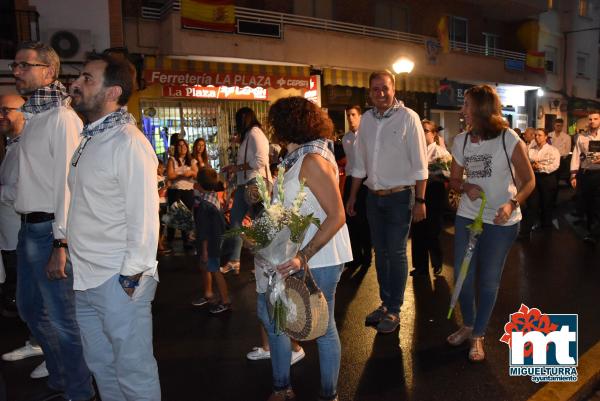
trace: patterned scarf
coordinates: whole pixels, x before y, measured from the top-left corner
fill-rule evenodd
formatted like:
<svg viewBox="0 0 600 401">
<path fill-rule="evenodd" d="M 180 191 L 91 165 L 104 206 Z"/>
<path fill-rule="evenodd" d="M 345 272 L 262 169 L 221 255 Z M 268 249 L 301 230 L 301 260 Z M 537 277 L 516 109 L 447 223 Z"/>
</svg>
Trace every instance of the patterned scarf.
<svg viewBox="0 0 600 401">
<path fill-rule="evenodd" d="M 20 109 L 25 113 L 38 114 L 60 106 L 68 106 L 71 100 L 64 85 L 58 81 L 54 81 L 54 82 L 33 92 L 27 101 Z"/>
<path fill-rule="evenodd" d="M 90 123 L 85 125 L 82 132 L 83 138 L 80 143 L 71 160 L 71 164 L 73 167 L 77 167 L 78 162 L 87 144 L 94 136 L 114 127 L 126 124 L 131 124 L 135 125 L 136 121 L 134 117 L 129 113 L 124 106 L 116 111 L 111 113 L 100 123 L 93 127 L 92 128 Z"/>
<path fill-rule="evenodd" d="M 136 121 L 134 117 L 129 113 L 124 106 L 116 111 L 109 114 L 101 123 L 91 127 L 91 124 L 86 124 L 83 129 L 82 134 L 85 137 L 92 137 L 114 127 L 121 125 L 127 124 L 131 124 L 135 125 Z"/>
<path fill-rule="evenodd" d="M 200 192 L 199 197 L 201 200 L 209 203 L 213 205 L 219 210 L 221 209 L 221 208 L 217 193 L 212 191 L 210 192 Z"/>
<path fill-rule="evenodd" d="M 334 165 L 337 166 L 337 165 L 333 151 L 333 142 L 330 140 L 322 139 L 318 139 L 313 141 L 305 143 L 293 151 L 287 154 L 279 166 L 283 166 L 287 170 L 295 164 L 301 156 L 311 153 L 317 154 L 323 157 Z"/>
<path fill-rule="evenodd" d="M 403 102 L 400 101 L 395 98 L 392 106 L 388 109 L 385 112 L 381 113 L 375 108 L 372 109 L 374 117 L 379 120 L 391 117 L 397 110 L 403 106 Z"/>
</svg>

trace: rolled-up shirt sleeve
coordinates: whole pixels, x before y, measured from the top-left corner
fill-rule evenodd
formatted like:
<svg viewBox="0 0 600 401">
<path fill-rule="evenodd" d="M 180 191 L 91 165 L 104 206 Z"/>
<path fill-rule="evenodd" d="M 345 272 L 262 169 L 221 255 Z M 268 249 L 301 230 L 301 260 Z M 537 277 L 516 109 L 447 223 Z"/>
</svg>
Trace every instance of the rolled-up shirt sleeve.
<svg viewBox="0 0 600 401">
<path fill-rule="evenodd" d="M 413 178 L 415 181 L 426 180 L 428 177 L 428 170 L 427 147 L 425 139 L 425 135 L 420 121 L 417 114 L 412 112 L 408 115 L 411 117 L 407 125 L 407 137 L 408 145 L 410 149 L 408 153 L 412 167 L 413 174 Z"/>
<path fill-rule="evenodd" d="M 55 239 L 62 239 L 66 238 L 66 227 L 67 217 L 70 199 L 70 192 L 67 183 L 67 179 L 72 157 L 80 141 L 80 135 L 82 127 L 81 121 L 74 112 L 70 112 L 61 111 L 57 116 L 54 127 L 50 126 L 48 129 L 53 133 L 50 143 L 50 151 L 52 156 L 54 172 L 53 175 L 53 199 L 54 220 L 52 224 L 53 234 Z"/>
<path fill-rule="evenodd" d="M 118 168 L 118 184 L 125 198 L 125 205 L 127 232 L 127 251 L 119 274 L 129 276 L 155 269 L 157 265 L 156 256 L 156 251 L 158 243 L 159 225 L 159 203 L 156 174 L 158 161 L 153 153 L 149 143 L 144 143 L 137 137 L 133 137 L 119 148 L 116 155 Z"/>
<path fill-rule="evenodd" d="M 365 135 L 363 131 L 362 132 L 363 125 L 361 124 L 358 131 L 359 133 L 353 145 L 354 157 L 352 168 L 352 177 L 357 178 L 365 178 L 367 174 L 366 171 L 366 144 L 364 143 Z"/>
</svg>

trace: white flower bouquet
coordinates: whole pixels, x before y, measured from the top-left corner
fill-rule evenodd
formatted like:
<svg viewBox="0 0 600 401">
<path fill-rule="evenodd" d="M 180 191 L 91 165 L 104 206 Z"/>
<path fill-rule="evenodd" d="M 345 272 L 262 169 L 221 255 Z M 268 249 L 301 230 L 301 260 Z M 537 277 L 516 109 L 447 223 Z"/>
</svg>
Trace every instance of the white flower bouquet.
<svg viewBox="0 0 600 401">
<path fill-rule="evenodd" d="M 449 179 L 450 173 L 450 168 L 452 161 L 452 157 L 449 153 L 442 156 L 437 158 L 433 162 L 429 164 L 428 168 L 431 173 L 436 174 L 440 174 Z"/>
<path fill-rule="evenodd" d="M 289 302 L 285 294 L 285 280 L 277 271 L 275 267 L 295 257 L 302 243 L 305 234 L 310 225 L 315 224 L 318 228 L 321 222 L 311 214 L 301 215 L 300 208 L 306 197 L 304 182 L 300 182 L 300 188 L 290 207 L 284 207 L 284 195 L 283 184 L 284 169 L 280 167 L 275 185 L 276 189 L 272 200 L 267 186 L 261 175 L 257 176 L 257 184 L 264 208 L 263 212 L 255 219 L 251 227 L 242 227 L 228 231 L 226 236 L 232 236 L 241 235 L 255 254 L 257 285 L 260 289 L 261 282 L 267 282 L 268 300 L 272 306 L 270 310 L 277 332 L 281 333 L 285 327 L 286 321 L 295 319 L 295 309 L 293 304 Z"/>
</svg>

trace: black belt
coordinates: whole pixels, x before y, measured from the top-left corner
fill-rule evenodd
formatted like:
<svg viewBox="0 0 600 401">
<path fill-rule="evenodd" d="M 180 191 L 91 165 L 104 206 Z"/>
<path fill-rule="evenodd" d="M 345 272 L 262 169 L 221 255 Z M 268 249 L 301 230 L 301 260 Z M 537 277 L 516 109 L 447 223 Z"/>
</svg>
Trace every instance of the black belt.
<svg viewBox="0 0 600 401">
<path fill-rule="evenodd" d="M 32 212 L 25 214 L 21 214 L 21 221 L 24 223 L 29 223 L 33 224 L 38 223 L 54 220 L 55 217 L 53 213 L 39 212 Z"/>
</svg>

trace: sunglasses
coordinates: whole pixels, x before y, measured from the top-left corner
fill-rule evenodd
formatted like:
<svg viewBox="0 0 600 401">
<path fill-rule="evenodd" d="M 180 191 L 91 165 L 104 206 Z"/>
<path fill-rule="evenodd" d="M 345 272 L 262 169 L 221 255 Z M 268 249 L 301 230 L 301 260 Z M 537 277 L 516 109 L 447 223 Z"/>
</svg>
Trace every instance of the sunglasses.
<svg viewBox="0 0 600 401">
<path fill-rule="evenodd" d="M 80 144 L 72 158 L 71 165 L 74 167 L 76 167 L 81 156 L 87 144 L 90 140 L 93 137 L 89 136 L 85 136 Z"/>
</svg>

